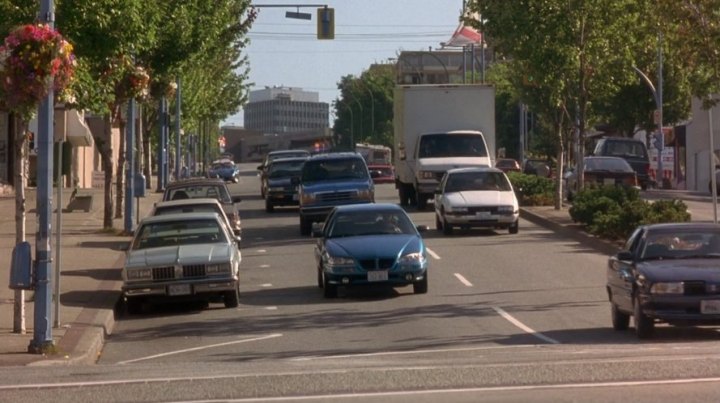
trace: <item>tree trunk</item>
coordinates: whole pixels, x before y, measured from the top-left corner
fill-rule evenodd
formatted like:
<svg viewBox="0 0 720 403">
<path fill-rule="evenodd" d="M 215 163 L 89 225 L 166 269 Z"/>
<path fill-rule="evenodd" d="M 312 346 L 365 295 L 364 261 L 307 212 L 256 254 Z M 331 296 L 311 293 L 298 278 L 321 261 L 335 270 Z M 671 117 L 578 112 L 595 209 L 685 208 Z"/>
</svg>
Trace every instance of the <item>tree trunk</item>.
<svg viewBox="0 0 720 403">
<path fill-rule="evenodd" d="M 151 134 L 155 129 L 154 125 L 151 123 L 157 120 L 157 114 L 152 113 L 150 108 L 144 106 L 141 120 L 142 122 L 142 129 L 143 135 L 142 139 L 143 171 L 146 178 L 146 189 L 152 189 L 152 154 L 150 138 L 151 138 Z"/>
<path fill-rule="evenodd" d="M 28 153 L 27 128 L 27 122 L 15 116 L 14 123 L 14 134 L 15 136 L 14 147 L 15 156 L 14 161 L 14 181 L 15 201 L 16 215 L 15 213 L 16 235 L 16 244 L 26 241 L 26 208 L 25 191 L 27 176 Z M 15 290 L 14 297 L 13 333 L 26 334 L 25 305 L 25 295 L 24 290 Z"/>
<path fill-rule="evenodd" d="M 104 190 L 104 203 L 103 226 L 104 229 L 113 229 L 113 209 L 112 186 L 113 171 L 112 156 L 112 120 L 110 115 L 106 114 L 104 118 L 104 139 L 100 142 L 96 142 L 101 158 L 103 169 L 105 175 Z"/>
<path fill-rule="evenodd" d="M 555 210 L 559 210 L 562 208 L 563 194 L 563 178 L 564 158 L 565 150 L 563 136 L 563 125 L 559 123 L 556 127 L 558 139 L 556 162 L 556 191 L 554 197 L 554 206 Z"/>
<path fill-rule="evenodd" d="M 116 170 L 115 174 L 116 178 L 116 191 L 115 218 L 123 218 L 124 209 L 124 195 L 125 175 L 126 169 L 125 165 L 126 159 L 126 132 L 125 134 L 126 126 L 126 121 L 120 118 L 119 122 L 120 142 L 120 146 Z"/>
</svg>

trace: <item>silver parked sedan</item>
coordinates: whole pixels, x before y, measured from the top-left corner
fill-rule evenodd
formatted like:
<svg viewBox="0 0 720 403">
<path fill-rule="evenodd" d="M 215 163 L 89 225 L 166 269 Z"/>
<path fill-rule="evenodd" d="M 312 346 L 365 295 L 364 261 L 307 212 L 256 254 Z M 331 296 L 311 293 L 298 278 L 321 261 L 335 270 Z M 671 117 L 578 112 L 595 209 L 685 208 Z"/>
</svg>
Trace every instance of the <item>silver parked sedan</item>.
<svg viewBox="0 0 720 403">
<path fill-rule="evenodd" d="M 239 303 L 239 268 L 241 257 L 238 242 L 217 213 L 201 212 L 152 216 L 144 219 L 137 228 L 127 252 L 122 274 L 123 281 L 122 292 L 129 313 L 140 313 L 144 302 L 160 300 L 178 300 L 195 299 L 212 300 L 217 299 L 223 301 L 226 307 L 237 307 Z"/>
</svg>

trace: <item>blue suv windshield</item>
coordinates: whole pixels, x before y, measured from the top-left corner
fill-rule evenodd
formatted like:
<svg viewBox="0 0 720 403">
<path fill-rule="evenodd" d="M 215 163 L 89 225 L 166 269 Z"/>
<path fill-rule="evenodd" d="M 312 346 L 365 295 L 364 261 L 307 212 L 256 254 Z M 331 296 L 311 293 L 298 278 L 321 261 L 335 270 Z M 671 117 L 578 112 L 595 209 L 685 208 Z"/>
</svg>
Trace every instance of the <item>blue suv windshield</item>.
<svg viewBox="0 0 720 403">
<path fill-rule="evenodd" d="M 344 158 L 342 159 L 331 159 L 306 162 L 303 170 L 302 181 L 307 182 L 335 180 L 362 179 L 367 179 L 369 175 L 366 166 L 362 160 L 358 158 Z"/>
</svg>

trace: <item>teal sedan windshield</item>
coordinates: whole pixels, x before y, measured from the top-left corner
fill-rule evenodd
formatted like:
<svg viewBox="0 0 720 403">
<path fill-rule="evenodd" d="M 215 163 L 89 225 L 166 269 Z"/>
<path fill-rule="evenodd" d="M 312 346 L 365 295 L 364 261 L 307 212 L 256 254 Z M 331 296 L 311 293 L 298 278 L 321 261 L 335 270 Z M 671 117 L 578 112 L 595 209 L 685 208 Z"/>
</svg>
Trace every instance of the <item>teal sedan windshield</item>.
<svg viewBox="0 0 720 403">
<path fill-rule="evenodd" d="M 338 214 L 334 216 L 329 229 L 328 238 L 334 238 L 354 236 L 398 234 L 415 235 L 417 231 L 408 217 L 403 212 L 388 212 L 378 211 L 372 212 L 369 211 L 365 212 L 351 212 Z"/>
</svg>

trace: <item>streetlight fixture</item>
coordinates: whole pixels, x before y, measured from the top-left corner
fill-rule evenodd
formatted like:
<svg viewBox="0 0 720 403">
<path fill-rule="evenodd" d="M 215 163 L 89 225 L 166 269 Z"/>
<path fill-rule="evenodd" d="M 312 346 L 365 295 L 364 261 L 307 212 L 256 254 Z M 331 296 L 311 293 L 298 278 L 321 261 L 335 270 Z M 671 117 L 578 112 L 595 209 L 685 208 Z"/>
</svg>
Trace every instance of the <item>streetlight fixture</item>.
<svg viewBox="0 0 720 403">
<path fill-rule="evenodd" d="M 662 153 L 665 147 L 664 141 L 663 126 L 663 64 L 662 41 L 662 34 L 660 33 L 658 37 L 658 76 L 657 80 L 658 84 L 657 89 L 653 84 L 649 77 L 634 65 L 633 68 L 642 79 L 652 92 L 656 105 L 655 122 L 658 126 L 658 131 L 655 143 L 658 151 L 658 155 L 656 179 L 656 183 L 658 183 L 658 178 L 660 178 L 659 184 L 662 185 L 663 172 Z"/>
</svg>

